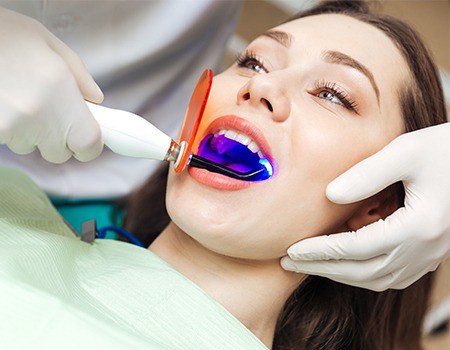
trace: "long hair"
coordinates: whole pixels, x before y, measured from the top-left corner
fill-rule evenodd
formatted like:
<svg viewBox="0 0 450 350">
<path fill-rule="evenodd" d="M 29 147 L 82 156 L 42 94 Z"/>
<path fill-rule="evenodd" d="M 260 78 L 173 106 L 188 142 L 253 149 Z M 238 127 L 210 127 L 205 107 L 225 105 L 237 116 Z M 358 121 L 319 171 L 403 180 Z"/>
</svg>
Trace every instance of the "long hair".
<svg viewBox="0 0 450 350">
<path fill-rule="evenodd" d="M 420 349 L 421 328 L 432 284 L 432 274 L 429 273 L 404 290 L 389 290 L 382 292 L 375 292 L 338 283 L 328 279 L 316 276 L 308 276 L 289 298 L 279 316 L 274 335 L 273 349 L 284 350 L 304 349 L 313 350 L 359 350 Z M 289 20 L 327 13 L 344 14 L 379 28 L 395 43 L 408 64 L 411 77 L 409 84 L 402 86 L 398 92 L 406 132 L 412 131 L 446 122 L 446 113 L 442 90 L 436 68 L 428 51 L 414 30 L 404 23 L 392 17 L 372 13 L 366 3 L 361 1 L 327 1 L 297 15 Z M 135 233 L 148 246 L 169 222 L 164 200 L 166 187 L 167 167 L 163 167 L 141 187 L 123 202 L 127 212 L 124 223 L 125 227 Z"/>
</svg>

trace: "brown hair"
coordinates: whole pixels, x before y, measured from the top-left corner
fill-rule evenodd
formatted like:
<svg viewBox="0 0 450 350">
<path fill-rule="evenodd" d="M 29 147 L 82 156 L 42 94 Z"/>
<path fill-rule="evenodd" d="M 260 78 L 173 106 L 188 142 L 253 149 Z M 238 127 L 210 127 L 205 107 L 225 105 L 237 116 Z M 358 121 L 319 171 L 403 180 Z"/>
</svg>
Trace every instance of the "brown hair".
<svg viewBox="0 0 450 350">
<path fill-rule="evenodd" d="M 378 349 L 420 349 L 421 328 L 432 283 L 432 274 L 428 274 L 404 290 L 389 290 L 382 292 L 375 292 L 342 284 L 317 276 L 308 276 L 287 301 L 278 319 L 272 348 L 281 350 L 294 349 L 328 350 L 347 349 Z M 359 1 L 327 1 L 297 15 L 289 20 L 327 13 L 345 14 L 381 29 L 395 43 L 408 64 L 411 77 L 398 91 L 406 132 L 446 122 L 446 113 L 443 95 L 436 68 L 426 48 L 414 30 L 404 23 L 392 17 L 371 13 L 366 3 Z M 170 221 L 165 208 L 164 195 L 166 187 L 167 167 L 163 167 L 139 190 L 130 195 L 125 202 L 127 213 L 124 226 L 138 236 L 148 246 Z"/>
</svg>

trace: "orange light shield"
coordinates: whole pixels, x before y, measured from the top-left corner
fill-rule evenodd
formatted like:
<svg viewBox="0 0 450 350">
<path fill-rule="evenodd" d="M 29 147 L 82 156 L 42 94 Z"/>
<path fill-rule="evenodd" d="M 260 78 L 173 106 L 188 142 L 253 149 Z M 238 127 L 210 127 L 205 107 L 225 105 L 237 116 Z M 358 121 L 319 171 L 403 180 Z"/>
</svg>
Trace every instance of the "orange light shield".
<svg viewBox="0 0 450 350">
<path fill-rule="evenodd" d="M 179 140 L 179 144 L 184 141 L 186 142 L 186 146 L 181 150 L 182 154 L 180 155 L 181 159 L 175 169 L 175 173 L 180 173 L 186 166 L 190 156 L 193 143 L 197 133 L 206 105 L 211 88 L 212 85 L 213 73 L 211 69 L 206 69 L 202 74 L 197 83 L 189 102 L 182 127 Z"/>
</svg>

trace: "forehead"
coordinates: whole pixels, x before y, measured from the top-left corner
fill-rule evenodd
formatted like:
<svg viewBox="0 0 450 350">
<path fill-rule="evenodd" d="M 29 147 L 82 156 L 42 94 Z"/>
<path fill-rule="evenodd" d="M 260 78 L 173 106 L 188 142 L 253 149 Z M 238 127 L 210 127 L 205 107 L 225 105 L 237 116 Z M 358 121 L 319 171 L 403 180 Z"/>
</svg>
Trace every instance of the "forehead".
<svg viewBox="0 0 450 350">
<path fill-rule="evenodd" d="M 386 95 L 397 94 L 397 89 L 402 81 L 406 80 L 409 75 L 407 65 L 400 52 L 391 39 L 382 31 L 372 25 L 348 16 L 339 14 L 322 14 L 294 20 L 279 26 L 273 29 L 288 32 L 292 38 L 287 54 L 295 60 L 301 60 L 302 57 L 322 55 L 323 51 L 338 51 L 350 56 L 360 62 L 371 71 L 380 89 L 381 98 Z"/>
</svg>

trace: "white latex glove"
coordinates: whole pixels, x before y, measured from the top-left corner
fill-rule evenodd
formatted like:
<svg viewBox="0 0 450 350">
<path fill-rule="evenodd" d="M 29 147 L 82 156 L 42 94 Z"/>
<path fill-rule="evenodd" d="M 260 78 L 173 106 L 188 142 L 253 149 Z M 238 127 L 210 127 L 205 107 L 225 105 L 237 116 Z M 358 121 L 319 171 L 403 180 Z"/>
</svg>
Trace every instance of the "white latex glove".
<svg viewBox="0 0 450 350">
<path fill-rule="evenodd" d="M 309 238 L 295 244 L 288 249 L 288 256 L 282 259 L 281 264 L 287 270 L 322 276 L 347 284 L 377 291 L 405 288 L 430 271 L 434 271 L 443 260 L 450 256 L 450 122 L 402 135 L 376 154 L 359 163 L 328 185 L 326 193 L 329 199 L 341 205 L 365 199 L 398 181 L 402 180 L 406 191 L 405 206 L 386 218 L 356 231 Z"/>
<path fill-rule="evenodd" d="M 86 69 L 78 56 L 37 21 L 0 7 L 0 44 L 1 49 L 0 64 L 0 144 L 5 144 L 14 152 L 20 154 L 30 153 L 37 147 L 46 160 L 56 163 L 61 163 L 67 160 L 73 155 L 80 161 L 88 161 L 98 156 L 102 150 L 101 131 L 86 105 L 84 99 L 98 103 L 103 100 L 103 94 Z"/>
</svg>

